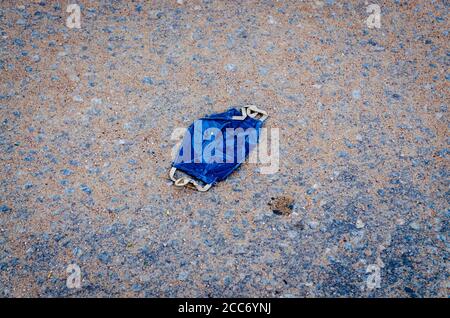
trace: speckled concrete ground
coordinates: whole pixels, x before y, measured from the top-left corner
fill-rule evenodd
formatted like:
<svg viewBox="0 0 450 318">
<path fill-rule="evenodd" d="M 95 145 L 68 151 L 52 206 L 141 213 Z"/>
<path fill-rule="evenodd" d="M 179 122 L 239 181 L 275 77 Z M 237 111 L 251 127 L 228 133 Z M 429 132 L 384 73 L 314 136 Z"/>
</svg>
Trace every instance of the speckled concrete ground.
<svg viewBox="0 0 450 318">
<path fill-rule="evenodd" d="M 448 1 L 373 1 L 381 6 L 381 29 L 368 29 L 365 22 L 368 16 L 365 1 L 163 1 L 81 1 L 81 30 L 66 28 L 66 2 L 13 0 L 0 3 L 0 104 L 1 122 L 0 293 L 3 297 L 104 296 L 172 297 L 177 296 L 253 296 L 448 297 L 448 236 L 449 232 L 448 133 L 449 44 Z M 171 134 L 175 127 L 184 127 L 200 116 L 251 103 L 269 111 L 268 127 L 280 127 L 280 171 L 273 175 L 259 174 L 257 166 L 248 164 L 206 193 L 174 188 L 166 176 L 170 166 Z M 291 214 L 275 214 L 269 206 L 270 197 L 294 197 L 294 209 Z M 66 267 L 73 262 L 81 267 L 82 288 L 68 289 Z M 380 288 L 368 289 L 366 269 L 373 264 L 380 267 Z"/>
</svg>

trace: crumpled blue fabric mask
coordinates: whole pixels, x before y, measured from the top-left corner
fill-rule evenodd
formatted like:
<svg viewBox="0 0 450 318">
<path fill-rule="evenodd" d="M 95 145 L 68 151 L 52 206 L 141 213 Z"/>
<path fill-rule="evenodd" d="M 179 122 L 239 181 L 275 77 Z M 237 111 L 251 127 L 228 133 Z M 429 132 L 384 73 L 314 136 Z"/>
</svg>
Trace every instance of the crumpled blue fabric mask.
<svg viewBox="0 0 450 318">
<path fill-rule="evenodd" d="M 204 191 L 208 190 L 210 186 L 228 177 L 232 172 L 238 168 L 256 146 L 259 141 L 260 131 L 264 120 L 268 117 L 265 112 L 252 105 L 248 105 L 239 110 L 232 108 L 223 113 L 213 114 L 199 119 L 189 126 L 184 137 L 182 145 L 172 165 L 170 176 L 177 186 L 182 186 L 190 184 L 194 185 L 199 191 Z M 207 184 L 203 188 L 195 180 L 184 177 L 177 179 L 174 176 L 176 169 L 180 170 L 189 175 Z"/>
</svg>

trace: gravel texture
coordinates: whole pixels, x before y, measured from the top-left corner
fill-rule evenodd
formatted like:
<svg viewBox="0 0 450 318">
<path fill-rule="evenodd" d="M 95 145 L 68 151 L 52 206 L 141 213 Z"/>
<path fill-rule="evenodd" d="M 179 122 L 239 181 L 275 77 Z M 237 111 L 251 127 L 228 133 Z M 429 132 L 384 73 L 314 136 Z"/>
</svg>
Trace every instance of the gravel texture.
<svg viewBox="0 0 450 318">
<path fill-rule="evenodd" d="M 66 28 L 66 1 L 1 1 L 0 6 L 0 170 L 0 296 L 5 297 L 95 297 L 104 296 L 171 297 L 264 296 L 281 297 L 448 297 L 449 171 L 448 100 L 449 74 L 448 1 L 375 1 L 381 6 L 381 28 L 368 29 L 365 1 L 77 1 L 81 8 L 81 29 Z M 171 162 L 172 132 L 202 116 L 253 103 L 270 114 L 265 126 L 280 128 L 280 170 L 274 174 L 260 174 L 258 164 L 245 164 L 228 178 L 205 193 L 175 188 L 167 177 Z M 74 262 L 81 268 L 82 286 L 78 290 L 66 287 L 66 267 Z M 274 213 L 269 203 L 272 198 L 293 197 L 288 213 Z M 368 268 L 373 265 L 380 267 L 380 285 L 370 289 Z"/>
</svg>

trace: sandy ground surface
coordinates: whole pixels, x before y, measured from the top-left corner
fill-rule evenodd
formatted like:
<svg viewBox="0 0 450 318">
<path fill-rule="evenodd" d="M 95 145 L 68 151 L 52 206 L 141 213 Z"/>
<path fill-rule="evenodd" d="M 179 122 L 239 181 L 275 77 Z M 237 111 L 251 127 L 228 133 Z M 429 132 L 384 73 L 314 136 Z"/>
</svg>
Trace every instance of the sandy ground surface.
<svg viewBox="0 0 450 318">
<path fill-rule="evenodd" d="M 0 111 L 1 116 L 0 259 L 0 295 L 4 297 L 107 296 L 173 297 L 177 296 L 372 297 L 448 297 L 449 172 L 448 101 L 449 75 L 448 1 L 374 1 L 381 6 L 381 28 L 368 29 L 365 1 L 171 1 L 77 1 L 81 8 L 81 29 L 66 28 L 66 3 L 53 1 L 0 1 Z M 168 178 L 173 143 L 170 137 L 176 127 L 185 127 L 201 116 L 252 103 L 270 112 L 265 126 L 280 128 L 280 168 L 276 174 L 262 175 L 258 165 L 247 164 L 206 193 L 175 188 Z M 66 287 L 66 267 L 74 262 L 80 267 L 82 280 L 79 290 Z M 272 200 L 294 199 L 291 213 L 274 213 Z M 379 270 L 380 286 L 370 285 Z"/>
</svg>

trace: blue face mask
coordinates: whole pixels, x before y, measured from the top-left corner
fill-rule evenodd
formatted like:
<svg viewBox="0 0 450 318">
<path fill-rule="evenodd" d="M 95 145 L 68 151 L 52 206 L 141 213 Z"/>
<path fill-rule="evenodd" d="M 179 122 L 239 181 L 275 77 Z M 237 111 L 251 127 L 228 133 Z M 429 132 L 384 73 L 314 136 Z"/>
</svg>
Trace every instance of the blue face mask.
<svg viewBox="0 0 450 318">
<path fill-rule="evenodd" d="M 242 164 L 259 142 L 260 130 L 264 121 L 268 117 L 266 112 L 253 105 L 248 105 L 239 110 L 232 108 L 225 112 L 207 116 L 196 121 L 187 129 L 181 146 L 171 168 L 169 175 L 176 186 L 192 186 L 201 191 L 206 191 L 214 184 L 226 178 Z M 176 170 L 180 170 L 190 176 L 178 178 L 174 177 Z M 203 185 L 194 179 L 202 181 Z"/>
</svg>

